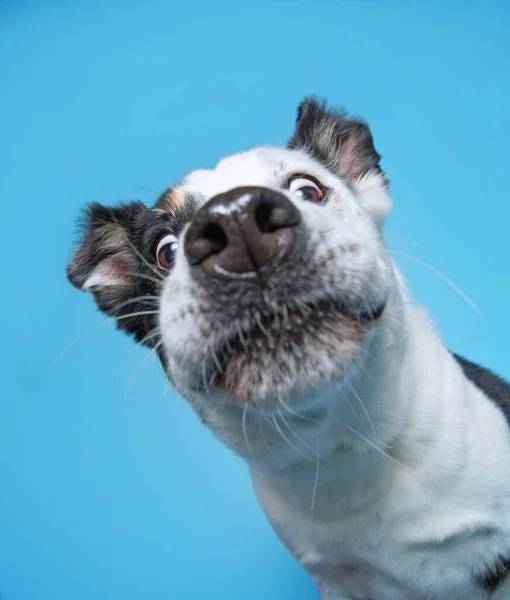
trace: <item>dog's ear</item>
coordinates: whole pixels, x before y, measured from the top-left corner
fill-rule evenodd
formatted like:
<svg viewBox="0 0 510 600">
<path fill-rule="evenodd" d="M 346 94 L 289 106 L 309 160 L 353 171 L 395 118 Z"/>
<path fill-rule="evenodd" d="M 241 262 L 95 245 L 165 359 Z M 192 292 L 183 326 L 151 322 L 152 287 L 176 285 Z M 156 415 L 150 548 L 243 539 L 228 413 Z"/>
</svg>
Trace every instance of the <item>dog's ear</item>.
<svg viewBox="0 0 510 600">
<path fill-rule="evenodd" d="M 126 318 L 124 315 L 147 309 L 147 304 L 137 302 L 137 298 L 155 293 L 157 276 L 148 266 L 141 252 L 137 247 L 137 240 L 150 211 L 142 202 L 134 202 L 112 208 L 95 203 L 86 207 L 80 224 L 81 238 L 67 266 L 67 275 L 69 280 L 75 287 L 92 293 L 99 309 L 107 315 L 117 317 L 117 326 L 134 335 L 139 342 L 147 332 L 147 320 L 136 316 Z"/>
<path fill-rule="evenodd" d="M 381 157 L 375 149 L 371 133 L 367 124 L 360 120 L 348 118 L 345 112 L 329 108 L 324 100 L 319 100 L 314 97 L 308 97 L 299 106 L 295 130 L 287 145 L 292 148 L 300 148 L 312 154 L 331 169 L 340 173 L 351 181 L 355 181 L 365 174 L 371 171 L 381 173 L 379 162 Z"/>
<path fill-rule="evenodd" d="M 288 143 L 288 147 L 303 150 L 335 172 L 346 178 L 360 194 L 360 202 L 379 224 L 392 206 L 386 190 L 387 182 L 380 166 L 381 155 L 376 151 L 371 133 L 367 124 L 361 120 L 349 118 L 345 112 L 327 107 L 326 101 L 309 96 L 299 105 L 295 130 Z"/>
</svg>

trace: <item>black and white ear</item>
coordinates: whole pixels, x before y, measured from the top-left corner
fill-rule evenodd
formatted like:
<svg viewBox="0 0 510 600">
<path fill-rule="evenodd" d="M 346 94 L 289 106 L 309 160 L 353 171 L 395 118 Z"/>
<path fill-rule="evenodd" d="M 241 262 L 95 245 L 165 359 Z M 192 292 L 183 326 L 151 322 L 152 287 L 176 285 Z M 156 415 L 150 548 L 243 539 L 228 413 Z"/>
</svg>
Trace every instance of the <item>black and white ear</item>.
<svg viewBox="0 0 510 600">
<path fill-rule="evenodd" d="M 135 303 L 138 297 L 153 294 L 155 285 L 150 281 L 156 277 L 145 264 L 140 252 L 136 247 L 137 231 L 142 229 L 144 218 L 150 210 L 140 201 L 111 208 L 95 203 L 87 207 L 81 221 L 81 239 L 67 265 L 67 275 L 69 280 L 75 287 L 92 293 L 100 310 L 108 315 L 122 318 L 118 320 L 118 327 L 132 333 L 139 341 L 146 333 L 146 320 L 134 317 L 124 318 L 127 313 L 132 314 L 141 308 Z"/>
<path fill-rule="evenodd" d="M 357 192 L 361 204 L 379 226 L 391 208 L 391 201 L 387 191 L 388 182 L 380 166 L 381 157 L 375 148 L 370 130 L 367 124 L 361 120 L 349 118 L 345 112 L 329 108 L 325 101 L 308 96 L 299 106 L 295 130 L 288 143 L 289 148 L 301 149 L 326 166 L 332 171 L 346 178 Z"/>
</svg>

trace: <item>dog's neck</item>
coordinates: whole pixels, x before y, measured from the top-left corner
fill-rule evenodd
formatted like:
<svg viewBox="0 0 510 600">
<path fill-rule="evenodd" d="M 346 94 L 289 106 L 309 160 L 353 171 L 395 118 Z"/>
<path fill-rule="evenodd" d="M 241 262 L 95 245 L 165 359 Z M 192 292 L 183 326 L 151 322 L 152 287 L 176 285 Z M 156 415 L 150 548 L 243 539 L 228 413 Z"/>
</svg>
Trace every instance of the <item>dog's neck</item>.
<svg viewBox="0 0 510 600">
<path fill-rule="evenodd" d="M 300 511 L 321 519 L 333 518 L 340 511 L 360 510 L 387 493 L 392 484 L 392 474 L 398 465 L 400 472 L 409 470 L 416 479 L 416 485 L 430 486 L 431 477 L 440 489 L 452 485 L 451 463 L 457 467 L 463 463 L 462 454 L 464 447 L 461 422 L 455 431 L 447 427 L 449 396 L 461 397 L 466 383 L 456 363 L 437 335 L 425 311 L 412 305 L 404 287 L 399 286 L 398 296 L 392 299 L 392 308 L 369 343 L 364 363 L 345 384 L 330 391 L 325 399 L 339 407 L 328 428 L 307 442 L 310 450 L 302 460 L 278 469 L 265 468 L 264 464 L 251 464 L 251 471 L 257 489 L 280 497 Z M 444 455 L 450 456 L 450 464 L 444 464 Z M 444 452 L 444 444 L 448 444 L 448 453 Z"/>
</svg>

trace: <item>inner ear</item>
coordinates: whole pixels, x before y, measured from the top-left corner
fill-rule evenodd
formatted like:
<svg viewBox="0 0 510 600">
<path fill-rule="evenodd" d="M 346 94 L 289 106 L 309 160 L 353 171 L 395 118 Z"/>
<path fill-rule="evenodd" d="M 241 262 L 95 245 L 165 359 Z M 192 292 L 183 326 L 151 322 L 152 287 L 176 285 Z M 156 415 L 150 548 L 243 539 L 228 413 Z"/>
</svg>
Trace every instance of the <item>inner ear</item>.
<svg viewBox="0 0 510 600">
<path fill-rule="evenodd" d="M 381 174 L 380 161 L 381 157 L 375 149 L 372 136 L 368 125 L 360 119 L 349 118 L 345 111 L 328 108 L 326 101 L 312 97 L 308 97 L 299 105 L 295 130 L 288 143 L 289 148 L 302 149 L 324 164 L 331 170 L 340 174 L 354 183 L 369 172 Z"/>
<path fill-rule="evenodd" d="M 128 260 L 120 254 L 116 254 L 104 258 L 89 275 L 82 285 L 80 286 L 83 291 L 94 289 L 92 288 L 112 287 L 125 285 L 129 285 L 131 275 L 130 270 L 131 266 Z"/>
<path fill-rule="evenodd" d="M 132 280 L 131 273 L 137 270 L 140 262 L 139 253 L 136 248 L 137 242 L 137 232 L 143 228 L 144 216 L 150 211 L 140 202 L 129 203 L 112 208 L 95 203 L 86 207 L 80 223 L 81 238 L 67 267 L 68 278 L 73 285 L 83 290 L 97 291 L 106 287 L 110 288 L 128 285 Z"/>
</svg>

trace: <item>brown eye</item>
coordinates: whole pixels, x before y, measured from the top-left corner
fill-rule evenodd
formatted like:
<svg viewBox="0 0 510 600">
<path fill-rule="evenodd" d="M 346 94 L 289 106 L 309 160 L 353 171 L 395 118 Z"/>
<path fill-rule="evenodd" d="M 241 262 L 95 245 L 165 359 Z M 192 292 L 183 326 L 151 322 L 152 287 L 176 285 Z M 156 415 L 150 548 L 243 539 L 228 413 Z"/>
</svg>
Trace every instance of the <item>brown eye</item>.
<svg viewBox="0 0 510 600">
<path fill-rule="evenodd" d="M 315 182 L 310 179 L 303 177 L 297 177 L 290 182 L 289 189 L 298 196 L 304 199 L 318 203 L 323 199 L 323 192 Z"/>
<path fill-rule="evenodd" d="M 168 234 L 159 241 L 156 252 L 156 255 L 158 266 L 163 269 L 167 269 L 171 268 L 174 262 L 178 245 L 177 239 L 174 235 Z"/>
</svg>

